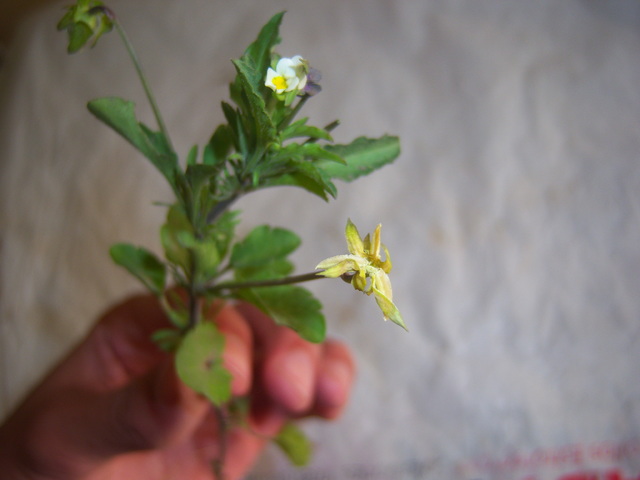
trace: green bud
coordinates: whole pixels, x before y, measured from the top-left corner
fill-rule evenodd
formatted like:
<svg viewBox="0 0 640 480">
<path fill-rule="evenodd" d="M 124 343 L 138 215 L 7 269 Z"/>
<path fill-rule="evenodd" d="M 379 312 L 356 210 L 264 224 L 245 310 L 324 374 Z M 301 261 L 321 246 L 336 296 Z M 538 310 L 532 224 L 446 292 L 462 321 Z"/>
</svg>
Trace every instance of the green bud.
<svg viewBox="0 0 640 480">
<path fill-rule="evenodd" d="M 69 41 L 67 49 L 69 53 L 75 53 L 89 43 L 92 48 L 102 35 L 112 30 L 114 25 L 114 16 L 111 10 L 104 6 L 102 2 L 98 0 L 79 0 L 76 4 L 68 8 L 65 14 L 59 22 L 56 28 L 60 31 L 67 30 Z"/>
</svg>

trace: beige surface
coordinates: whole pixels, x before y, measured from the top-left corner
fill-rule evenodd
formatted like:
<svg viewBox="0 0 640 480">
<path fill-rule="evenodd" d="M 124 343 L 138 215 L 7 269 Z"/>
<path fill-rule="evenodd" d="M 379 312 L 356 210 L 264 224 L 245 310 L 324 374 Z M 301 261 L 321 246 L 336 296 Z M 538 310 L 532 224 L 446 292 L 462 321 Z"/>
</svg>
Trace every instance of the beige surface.
<svg viewBox="0 0 640 480">
<path fill-rule="evenodd" d="M 328 204 L 288 189 L 262 193 L 241 201 L 246 227 L 262 222 L 298 229 L 305 242 L 297 256 L 299 272 L 309 270 L 318 260 L 343 250 L 342 228 L 348 216 L 365 231 L 383 222 L 383 238 L 394 258 L 394 294 L 412 333 L 382 322 L 372 301 L 328 281 L 312 288 L 326 304 L 330 331 L 350 341 L 357 353 L 360 376 L 346 417 L 333 426 L 310 422 L 306 427 L 319 444 L 311 478 L 557 479 L 572 472 L 617 470 L 628 476 L 640 474 L 640 460 L 630 441 L 640 437 L 637 377 L 640 306 L 640 185 L 639 4 L 635 2 L 549 2 L 359 0 L 228 2 L 113 1 L 141 54 L 181 154 L 195 142 L 203 143 L 221 116 L 218 105 L 234 72 L 228 60 L 238 56 L 268 16 L 285 8 L 283 55 L 302 54 L 324 72 L 323 90 L 306 111 L 316 125 L 341 118 L 337 141 L 389 132 L 402 136 L 403 155 L 394 166 L 341 190 L 338 200 Z M 140 116 L 150 122 L 149 112 L 119 43 L 109 36 L 95 50 L 67 58 L 62 37 L 53 30 L 59 11 L 57 7 L 44 11 L 21 32 L 22 46 L 10 56 L 0 92 L 0 223 L 2 227 L 0 329 L 0 408 L 4 413 L 81 334 L 106 305 L 137 289 L 136 283 L 110 264 L 105 251 L 112 242 L 126 240 L 157 248 L 156 232 L 164 213 L 150 202 L 168 198 L 160 178 L 130 147 L 92 119 L 83 106 L 86 99 L 115 94 L 138 101 Z M 269 455 L 260 469 L 276 478 L 308 478 Z"/>
</svg>

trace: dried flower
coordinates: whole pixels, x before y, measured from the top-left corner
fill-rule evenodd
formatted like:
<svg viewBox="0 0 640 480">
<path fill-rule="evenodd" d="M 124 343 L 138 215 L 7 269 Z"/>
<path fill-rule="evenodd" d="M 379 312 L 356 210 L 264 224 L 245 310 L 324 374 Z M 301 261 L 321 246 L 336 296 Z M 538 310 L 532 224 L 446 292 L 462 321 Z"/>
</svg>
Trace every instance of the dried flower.
<svg viewBox="0 0 640 480">
<path fill-rule="evenodd" d="M 406 330 L 405 324 L 399 311 L 392 301 L 392 291 L 391 284 L 388 274 L 391 270 L 392 266 L 388 250 L 380 241 L 381 224 L 377 226 L 374 232 L 372 240 L 369 234 L 362 240 L 355 225 L 348 219 L 345 233 L 349 254 L 334 256 L 321 261 L 315 268 L 322 270 L 318 275 L 333 278 L 340 277 L 352 284 L 354 288 L 369 295 L 373 293 L 377 303 L 383 313 L 385 320 L 390 320 Z M 380 256 L 381 247 L 384 251 L 385 257 L 384 261 Z"/>
</svg>

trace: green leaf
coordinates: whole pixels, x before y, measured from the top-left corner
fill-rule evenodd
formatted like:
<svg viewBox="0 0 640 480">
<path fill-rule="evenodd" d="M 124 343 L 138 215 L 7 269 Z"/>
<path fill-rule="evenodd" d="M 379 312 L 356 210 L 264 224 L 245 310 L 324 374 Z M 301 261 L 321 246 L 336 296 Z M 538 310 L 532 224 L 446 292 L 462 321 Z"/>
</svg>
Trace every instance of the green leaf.
<svg viewBox="0 0 640 480">
<path fill-rule="evenodd" d="M 214 238 L 207 237 L 203 238 L 195 238 L 192 233 L 183 230 L 177 232 L 176 237 L 180 245 L 186 248 L 190 255 L 192 267 L 195 271 L 192 274 L 198 283 L 207 281 L 213 278 L 217 273 L 217 268 L 220 262 L 220 256 L 217 249 L 217 244 Z"/>
<path fill-rule="evenodd" d="M 268 263 L 275 259 L 284 257 L 294 251 L 300 244 L 300 239 L 296 234 L 288 230 L 281 228 L 273 228 L 267 225 L 255 227 L 241 242 L 235 244 L 232 251 L 230 262 L 234 268 L 240 268 L 253 267 Z"/>
<path fill-rule="evenodd" d="M 113 29 L 113 21 L 107 13 L 105 9 L 95 8 L 104 6 L 103 2 L 96 0 L 78 0 L 76 4 L 69 7 L 64 15 L 57 25 L 57 30 L 67 30 L 69 40 L 68 49 L 68 53 L 74 53 L 79 50 L 90 40 L 92 40 L 91 45 L 93 47 L 101 36 Z"/>
<path fill-rule="evenodd" d="M 69 44 L 68 42 L 67 53 L 75 53 L 81 49 L 89 40 L 92 37 L 93 33 L 92 29 L 87 25 L 83 23 L 74 23 L 66 27 L 68 34 Z"/>
<path fill-rule="evenodd" d="M 253 43 L 249 45 L 245 51 L 244 56 L 249 57 L 260 71 L 264 71 L 264 75 L 266 75 L 266 71 L 270 64 L 271 60 L 271 53 L 274 47 L 280 43 L 279 32 L 279 28 L 285 12 L 281 12 L 276 14 L 263 26 L 256 39 Z"/>
<path fill-rule="evenodd" d="M 218 174 L 220 170 L 219 166 L 204 164 L 196 164 L 188 164 L 185 176 L 195 197 L 202 187 L 207 184 Z"/>
<path fill-rule="evenodd" d="M 224 163 L 228 154 L 229 154 L 233 145 L 233 133 L 229 126 L 230 125 L 222 124 L 217 127 L 209 141 L 208 145 L 205 147 L 205 151 L 203 157 L 203 163 L 212 165 L 216 165 Z"/>
<path fill-rule="evenodd" d="M 135 113 L 135 103 L 116 97 L 105 97 L 88 102 L 89 111 L 127 140 L 155 165 L 175 189 L 176 182 L 175 177 L 177 173 L 177 158 L 175 154 L 168 146 L 167 139 L 159 132 L 153 132 L 147 127 L 137 121 Z"/>
<path fill-rule="evenodd" d="M 321 139 L 329 141 L 333 141 L 329 132 L 321 128 L 312 126 L 306 125 L 307 118 L 303 118 L 293 123 L 284 129 L 280 134 L 282 141 L 293 138 L 300 137 L 308 137 L 312 139 Z"/>
<path fill-rule="evenodd" d="M 223 365 L 223 353 L 225 339 L 213 323 L 200 323 L 187 333 L 178 348 L 175 356 L 176 370 L 181 380 L 195 391 L 204 395 L 213 403 L 218 406 L 231 399 L 231 385 L 232 377 L 230 373 Z"/>
<path fill-rule="evenodd" d="M 277 258 L 267 263 L 256 266 L 237 269 L 236 268 L 234 277 L 236 281 L 272 280 L 272 279 L 283 278 L 289 275 L 293 272 L 294 268 L 293 264 L 285 258 Z"/>
<path fill-rule="evenodd" d="M 246 121 L 243 123 L 255 133 L 256 149 L 265 149 L 268 144 L 276 140 L 276 129 L 272 122 L 271 118 L 267 111 L 264 99 L 260 93 L 259 85 L 264 74 L 257 71 L 256 66 L 249 60 L 243 58 L 233 61 L 237 71 L 237 78 L 247 101 L 246 105 L 247 111 L 243 111 Z"/>
<path fill-rule="evenodd" d="M 132 274 L 138 278 L 147 288 L 157 295 L 162 294 L 165 286 L 166 271 L 165 266 L 154 254 L 143 248 L 124 243 L 120 243 L 112 246 L 110 250 L 110 255 L 115 263 L 125 268 Z"/>
<path fill-rule="evenodd" d="M 294 423 L 290 422 L 285 424 L 273 441 L 287 457 L 292 464 L 296 466 L 301 467 L 308 465 L 311 459 L 313 451 L 313 447 L 309 439 L 302 430 L 297 427 Z"/>
<path fill-rule="evenodd" d="M 160 232 L 161 241 L 165 252 L 165 257 L 172 263 L 181 267 L 187 276 L 191 275 L 192 261 L 190 252 L 179 239 L 185 233 L 193 236 L 193 228 L 188 219 L 181 205 L 175 204 L 170 207 L 167 213 L 167 219 Z"/>
<path fill-rule="evenodd" d="M 330 150 L 331 145 L 327 145 L 326 148 L 316 143 L 306 143 L 302 144 L 294 143 L 290 143 L 277 151 L 275 158 L 276 161 L 286 158 L 306 158 L 316 160 L 326 160 L 344 165 L 346 165 L 346 161 L 339 155 Z"/>
<path fill-rule="evenodd" d="M 246 155 L 248 149 L 247 140 L 241 119 L 240 113 L 229 104 L 225 102 L 221 102 L 221 106 L 226 119 L 228 123 L 228 127 L 231 134 L 231 140 L 236 151 Z"/>
<path fill-rule="evenodd" d="M 335 198 L 337 195 L 337 190 L 335 186 L 321 168 L 317 167 L 316 165 L 306 161 L 291 161 L 285 171 L 287 172 L 265 179 L 261 184 L 266 187 L 277 186 L 295 186 L 303 188 L 312 193 L 319 196 L 326 201 L 328 201 L 327 193 Z"/>
<path fill-rule="evenodd" d="M 329 145 L 325 146 L 326 150 L 341 157 L 346 161 L 346 165 L 342 165 L 332 162 L 321 160 L 316 163 L 329 177 L 347 181 L 351 181 L 361 176 L 366 175 L 379 168 L 394 161 L 400 155 L 400 146 L 398 137 L 392 136 L 385 136 L 375 139 L 363 137 L 358 138 L 348 145 Z"/>
<path fill-rule="evenodd" d="M 305 340 L 316 343 L 322 342 L 326 334 L 325 318 L 321 311 L 322 305 L 309 291 L 302 287 L 286 285 L 284 286 L 264 287 L 240 290 L 235 293 L 237 297 L 245 300 L 253 304 L 270 317 L 278 324 L 292 328 Z"/>
<path fill-rule="evenodd" d="M 228 252 L 230 244 L 234 237 L 235 229 L 236 225 L 239 223 L 238 216 L 240 212 L 237 209 L 232 211 L 227 211 L 220 215 L 216 221 L 209 227 L 209 233 L 215 241 L 220 258 L 225 258 Z"/>
<path fill-rule="evenodd" d="M 186 162 L 187 166 L 192 166 L 197 164 L 198 150 L 198 146 L 194 145 L 190 150 L 186 158 Z"/>
<path fill-rule="evenodd" d="M 173 352 L 177 349 L 180 344 L 182 337 L 180 331 L 173 329 L 161 329 L 155 331 L 152 335 L 152 339 L 160 349 L 166 352 Z"/>
</svg>

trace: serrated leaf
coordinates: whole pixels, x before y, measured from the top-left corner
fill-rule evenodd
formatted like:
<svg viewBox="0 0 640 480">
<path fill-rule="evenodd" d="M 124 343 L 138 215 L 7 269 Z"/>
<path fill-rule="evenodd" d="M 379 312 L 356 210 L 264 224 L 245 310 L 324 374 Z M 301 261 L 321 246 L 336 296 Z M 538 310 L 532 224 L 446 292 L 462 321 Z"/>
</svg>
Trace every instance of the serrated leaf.
<svg viewBox="0 0 640 480">
<path fill-rule="evenodd" d="M 234 277 L 236 281 L 246 281 L 265 280 L 283 278 L 289 275 L 293 272 L 294 268 L 293 264 L 285 258 L 277 258 L 267 263 L 256 266 L 237 269 L 236 268 Z"/>
<path fill-rule="evenodd" d="M 306 143 L 302 144 L 294 143 L 290 143 L 278 151 L 275 160 L 290 158 L 304 158 L 316 160 L 322 160 L 334 162 L 341 164 L 346 165 L 346 161 L 339 155 L 328 149 L 329 145 L 326 146 L 326 148 L 316 143 Z"/>
<path fill-rule="evenodd" d="M 319 196 L 319 197 L 328 202 L 329 198 L 324 187 L 321 184 L 305 175 L 298 173 L 293 173 L 291 174 L 283 174 L 273 178 L 269 179 L 262 184 L 266 187 L 289 186 L 300 187 L 315 195 Z"/>
<path fill-rule="evenodd" d="M 326 334 L 325 318 L 321 311 L 322 305 L 309 291 L 302 287 L 286 285 L 282 286 L 246 289 L 236 292 L 237 297 L 245 300 L 253 304 L 280 325 L 286 326 L 293 329 L 305 340 L 316 343 L 322 342 Z"/>
<path fill-rule="evenodd" d="M 285 12 L 279 12 L 272 17 L 262 28 L 255 41 L 250 44 L 245 51 L 244 55 L 252 60 L 259 69 L 266 72 L 271 60 L 271 52 L 276 45 L 280 42 L 279 33 L 279 28 Z"/>
<path fill-rule="evenodd" d="M 287 457 L 292 464 L 296 466 L 301 467 L 308 465 L 311 459 L 313 451 L 313 446 L 306 434 L 293 423 L 291 422 L 285 424 L 273 441 Z"/>
<path fill-rule="evenodd" d="M 326 145 L 325 149 L 341 157 L 346 161 L 346 165 L 342 165 L 324 160 L 321 160 L 316 163 L 328 176 L 346 181 L 351 181 L 361 176 L 366 175 L 379 168 L 394 161 L 400 155 L 400 146 L 398 137 L 392 136 L 384 136 L 376 139 L 372 138 L 360 137 L 356 139 L 351 143 L 347 145 Z"/>
<path fill-rule="evenodd" d="M 112 246 L 110 250 L 110 255 L 115 263 L 125 268 L 136 277 L 150 290 L 156 295 L 160 295 L 163 291 L 165 286 L 166 270 L 165 266 L 154 254 L 142 247 L 138 247 L 125 243 L 120 243 Z"/>
<path fill-rule="evenodd" d="M 321 168 L 307 161 L 290 161 L 285 171 L 288 173 L 282 173 L 263 180 L 262 185 L 267 187 L 274 186 L 295 186 L 303 188 L 312 193 L 328 201 L 327 193 L 335 198 L 337 194 L 337 190 L 335 186 Z"/>
<path fill-rule="evenodd" d="M 303 118 L 284 128 L 280 134 L 282 141 L 298 137 L 308 137 L 312 139 L 321 139 L 329 141 L 333 141 L 329 132 L 324 129 L 314 126 L 306 125 L 307 118 Z"/>
<path fill-rule="evenodd" d="M 177 159 L 175 155 L 168 147 L 168 142 L 161 133 L 152 131 L 137 121 L 135 113 L 135 103 L 116 97 L 105 97 L 88 102 L 88 110 L 99 119 L 118 133 L 148 158 L 165 177 L 175 189 L 175 178 L 177 171 Z"/>
<path fill-rule="evenodd" d="M 241 58 L 242 59 L 232 61 L 237 71 L 237 79 L 247 101 L 246 106 L 247 111 L 243 111 L 244 115 L 244 123 L 251 131 L 255 133 L 256 148 L 266 149 L 266 145 L 270 143 L 276 139 L 276 130 L 271 118 L 267 111 L 264 99 L 260 93 L 260 83 L 263 74 L 257 72 L 256 65 L 247 59 Z"/>
<path fill-rule="evenodd" d="M 187 333 L 176 351 L 175 361 L 177 374 L 183 382 L 197 392 L 201 393 L 213 403 L 218 406 L 231 399 L 231 385 L 232 377 L 228 370 L 223 366 L 224 337 L 213 323 L 200 323 Z"/>
<path fill-rule="evenodd" d="M 235 244 L 232 250 L 230 262 L 234 268 L 242 268 L 259 266 L 272 261 L 275 259 L 284 257 L 294 251 L 300 244 L 300 239 L 296 234 L 288 230 L 281 228 L 273 228 L 267 225 L 255 227 L 241 242 Z"/>
</svg>

